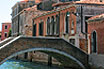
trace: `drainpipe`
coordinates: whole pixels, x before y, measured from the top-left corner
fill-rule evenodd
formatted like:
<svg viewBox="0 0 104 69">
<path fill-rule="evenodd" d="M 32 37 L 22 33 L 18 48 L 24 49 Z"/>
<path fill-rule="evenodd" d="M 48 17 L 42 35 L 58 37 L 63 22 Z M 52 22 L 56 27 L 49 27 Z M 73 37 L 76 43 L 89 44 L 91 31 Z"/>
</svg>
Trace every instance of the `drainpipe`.
<svg viewBox="0 0 104 69">
<path fill-rule="evenodd" d="M 59 38 L 61 34 L 60 29 L 60 10 L 59 13 Z"/>
<path fill-rule="evenodd" d="M 81 32 L 84 36 L 85 34 L 85 49 L 87 52 L 87 32 L 83 32 L 83 8 L 81 4 Z"/>
<path fill-rule="evenodd" d="M 34 19 L 32 19 L 32 36 L 34 36 Z"/>
</svg>

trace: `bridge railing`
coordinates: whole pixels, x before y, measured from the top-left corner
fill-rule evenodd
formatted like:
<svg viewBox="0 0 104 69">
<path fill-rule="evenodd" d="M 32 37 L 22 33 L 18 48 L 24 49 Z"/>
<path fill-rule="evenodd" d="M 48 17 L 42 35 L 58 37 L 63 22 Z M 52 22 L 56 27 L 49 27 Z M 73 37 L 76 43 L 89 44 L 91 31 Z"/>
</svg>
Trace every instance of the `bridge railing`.
<svg viewBox="0 0 104 69">
<path fill-rule="evenodd" d="M 9 42 L 9 41 L 13 39 L 13 37 L 8 37 L 10 38 L 7 38 L 0 42 L 0 47 L 5 44 Z"/>
</svg>

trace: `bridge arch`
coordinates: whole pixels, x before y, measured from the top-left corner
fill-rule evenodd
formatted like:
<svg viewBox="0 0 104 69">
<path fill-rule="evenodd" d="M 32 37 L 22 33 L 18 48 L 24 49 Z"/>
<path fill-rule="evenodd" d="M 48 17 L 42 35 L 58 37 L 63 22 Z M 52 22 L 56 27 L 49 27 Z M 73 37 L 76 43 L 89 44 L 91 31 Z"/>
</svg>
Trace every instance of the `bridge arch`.
<svg viewBox="0 0 104 69">
<path fill-rule="evenodd" d="M 0 48 L 0 63 L 2 63 L 11 58 L 14 56 L 27 52 L 32 51 L 41 51 L 47 53 L 55 58 L 60 62 L 61 62 L 60 59 L 61 59 L 63 63 L 61 64 L 69 65 L 70 67 L 70 62 L 76 65 L 76 66 L 80 66 L 81 68 L 85 69 L 86 66 L 87 68 L 87 59 L 88 55 L 87 54 L 83 52 L 79 49 L 74 46 L 73 46 L 69 43 L 61 38 L 51 38 L 41 37 L 43 38 L 39 37 L 22 37 L 18 38 L 4 45 Z M 3 55 L 4 54 L 6 55 Z"/>
<path fill-rule="evenodd" d="M 37 51 L 41 51 L 46 52 L 44 51 L 53 52 L 59 54 L 60 54 L 69 58 L 74 61 L 80 66 L 84 69 L 85 69 L 85 66 L 78 60 L 69 54 L 66 53 L 55 49 L 49 48 L 30 48 L 32 49 L 28 49 L 26 50 L 20 51 L 11 55 L 3 60 L 1 63 L 5 62 L 6 60 L 11 59 L 11 58 L 24 53 L 26 52 Z M 56 59 L 57 59 L 57 58 L 56 57 Z M 66 61 L 65 60 L 65 62 L 66 62 Z"/>
</svg>

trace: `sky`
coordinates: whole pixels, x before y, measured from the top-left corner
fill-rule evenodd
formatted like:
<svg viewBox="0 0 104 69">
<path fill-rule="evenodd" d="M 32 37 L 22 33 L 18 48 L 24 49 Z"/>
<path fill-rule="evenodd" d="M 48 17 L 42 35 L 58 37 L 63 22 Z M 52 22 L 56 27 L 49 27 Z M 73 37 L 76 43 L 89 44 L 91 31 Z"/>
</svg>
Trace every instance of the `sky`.
<svg viewBox="0 0 104 69">
<path fill-rule="evenodd" d="M 0 10 L 1 8 L 0 13 L 0 30 L 1 32 L 2 28 L 1 26 L 3 22 L 11 22 L 11 15 L 10 14 L 12 13 L 12 9 L 10 9 L 14 6 L 12 5 L 15 5 L 16 2 L 21 1 L 23 0 L 0 0 Z"/>
</svg>

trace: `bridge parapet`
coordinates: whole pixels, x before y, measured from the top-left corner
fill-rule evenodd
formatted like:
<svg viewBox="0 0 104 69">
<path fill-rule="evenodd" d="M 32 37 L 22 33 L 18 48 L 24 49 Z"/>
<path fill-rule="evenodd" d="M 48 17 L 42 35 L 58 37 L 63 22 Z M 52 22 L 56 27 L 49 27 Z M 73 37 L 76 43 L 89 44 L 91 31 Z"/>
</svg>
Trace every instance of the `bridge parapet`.
<svg viewBox="0 0 104 69">
<path fill-rule="evenodd" d="M 0 47 L 7 43 L 13 39 L 13 37 L 8 37 L 10 38 L 7 38 L 4 40 L 0 42 Z"/>
<path fill-rule="evenodd" d="M 79 64 L 76 66 L 81 66 L 79 67 L 84 68 L 88 66 L 88 55 L 84 52 L 71 44 L 63 39 L 62 38 L 54 37 L 19 37 L 15 39 L 6 44 L 1 47 L 0 48 L 0 61 L 1 63 L 10 58 L 19 54 L 30 51 L 39 50 L 37 51 L 42 51 L 49 54 L 50 55 L 54 57 L 61 62 L 66 65 L 69 65 L 70 67 L 70 62 L 72 62 L 72 64 Z"/>
</svg>

